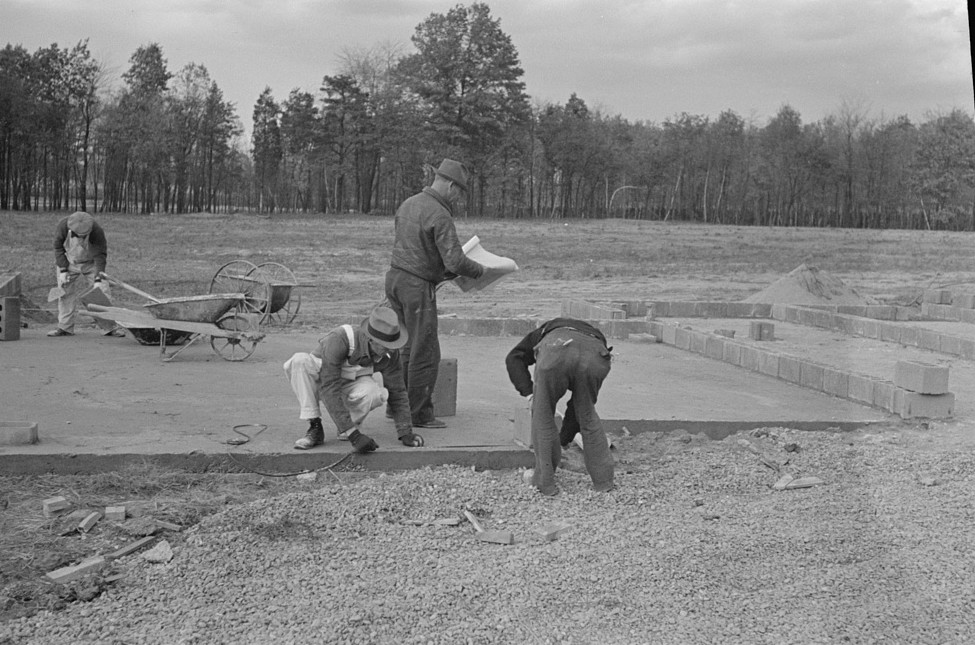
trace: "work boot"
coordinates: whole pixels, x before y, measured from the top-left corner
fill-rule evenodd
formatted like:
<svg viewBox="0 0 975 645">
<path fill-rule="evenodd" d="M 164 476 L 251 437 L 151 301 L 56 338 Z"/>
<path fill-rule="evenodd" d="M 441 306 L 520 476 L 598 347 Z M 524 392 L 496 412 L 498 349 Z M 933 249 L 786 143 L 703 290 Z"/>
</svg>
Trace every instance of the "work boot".
<svg viewBox="0 0 975 645">
<path fill-rule="evenodd" d="M 73 336 L 74 334 L 61 328 L 57 328 L 47 333 L 47 336 L 52 337 L 58 337 Z"/>
<path fill-rule="evenodd" d="M 294 449 L 307 450 L 324 443 L 324 431 L 320 419 L 312 419 L 305 436 L 294 443 Z"/>
<path fill-rule="evenodd" d="M 349 436 L 349 440 L 352 444 L 354 449 L 357 453 L 363 454 L 374 451 L 378 448 L 378 444 L 371 438 L 357 430 L 354 430 Z"/>
<path fill-rule="evenodd" d="M 443 421 L 439 419 L 431 417 L 431 418 L 425 421 L 421 422 L 413 422 L 413 426 L 417 427 L 426 428 L 439 429 L 446 428 L 447 424 Z"/>
</svg>

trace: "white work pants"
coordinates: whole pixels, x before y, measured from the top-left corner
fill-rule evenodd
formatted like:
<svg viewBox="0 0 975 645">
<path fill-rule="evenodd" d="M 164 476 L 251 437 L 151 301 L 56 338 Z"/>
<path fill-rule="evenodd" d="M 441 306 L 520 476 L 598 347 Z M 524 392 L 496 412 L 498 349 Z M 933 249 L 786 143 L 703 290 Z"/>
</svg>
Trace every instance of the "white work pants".
<svg viewBox="0 0 975 645">
<path fill-rule="evenodd" d="M 58 327 L 65 331 L 73 333 L 77 314 L 81 298 L 85 294 L 93 287 L 96 271 L 93 263 L 75 264 L 70 262 L 66 281 L 61 285 L 65 293 L 58 300 Z M 110 301 L 111 295 L 108 282 L 103 280 L 96 285 Z M 60 278 L 60 273 L 57 269 L 56 277 Z"/>
<path fill-rule="evenodd" d="M 321 418 L 321 402 L 318 397 L 319 385 L 318 378 L 322 363 L 321 359 L 309 353 L 296 353 L 282 365 L 299 403 L 299 419 Z M 382 374 L 377 373 L 358 377 L 354 380 L 348 380 L 341 390 L 343 402 L 353 422 L 358 427 L 370 411 L 385 404 L 388 398 L 388 390 L 382 385 Z"/>
</svg>

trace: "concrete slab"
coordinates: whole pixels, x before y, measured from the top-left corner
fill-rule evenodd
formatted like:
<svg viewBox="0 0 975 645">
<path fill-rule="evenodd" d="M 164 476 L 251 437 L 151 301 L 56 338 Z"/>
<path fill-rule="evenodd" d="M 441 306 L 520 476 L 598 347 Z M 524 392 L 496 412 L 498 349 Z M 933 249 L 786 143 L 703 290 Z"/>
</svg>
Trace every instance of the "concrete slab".
<svg viewBox="0 0 975 645">
<path fill-rule="evenodd" d="M 44 472 L 79 473 L 116 469 L 131 459 L 147 459 L 193 471 L 259 469 L 277 472 L 317 468 L 346 456 L 350 445 L 336 440 L 326 420 L 327 442 L 322 448 L 302 453 L 291 448 L 307 425 L 297 419 L 296 405 L 281 366 L 293 352 L 312 349 L 321 333 L 271 329 L 252 356 L 241 362 L 225 362 L 203 340 L 186 349 L 173 362 L 161 362 L 157 348 L 140 345 L 131 338 L 104 337 L 96 328 L 80 329 L 75 337 L 50 339 L 38 328 L 25 329 L 21 342 L 5 345 L 0 356 L 0 406 L 4 420 L 38 423 L 38 444 L 0 447 L 0 471 L 9 474 Z M 665 345 L 613 340 L 615 358 L 597 407 L 610 432 L 684 429 L 716 437 L 762 425 L 846 429 L 893 419 L 890 414 Z M 507 378 L 503 358 L 520 337 L 451 336 L 442 338 L 443 356 L 458 360 L 457 412 L 445 430 L 421 430 L 427 446 L 415 450 L 398 444 L 393 426 L 379 410 L 366 420 L 363 430 L 379 442 L 380 451 L 343 462 L 367 469 L 405 469 L 445 463 L 466 464 L 485 469 L 531 465 L 533 456 L 514 441 L 514 411 L 521 400 Z M 243 438 L 234 427 L 253 438 L 242 446 L 228 445 L 228 440 Z"/>
</svg>

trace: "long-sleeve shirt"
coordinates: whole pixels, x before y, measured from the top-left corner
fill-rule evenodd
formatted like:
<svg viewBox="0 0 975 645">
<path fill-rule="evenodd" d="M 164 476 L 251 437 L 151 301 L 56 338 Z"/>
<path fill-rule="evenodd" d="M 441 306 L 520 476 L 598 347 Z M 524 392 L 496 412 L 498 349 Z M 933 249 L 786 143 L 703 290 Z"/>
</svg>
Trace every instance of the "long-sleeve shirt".
<svg viewBox="0 0 975 645">
<path fill-rule="evenodd" d="M 80 254 L 74 261 L 78 263 L 93 262 L 96 272 L 105 272 L 107 261 L 107 240 L 103 228 L 95 221 L 84 244 L 87 248 L 80 250 Z M 59 222 L 56 228 L 54 239 L 55 262 L 59 270 L 69 270 L 69 259 L 67 253 L 71 241 L 69 237 L 70 233 L 67 225 L 68 217 L 64 217 Z"/>
<path fill-rule="evenodd" d="M 332 330 L 322 338 L 312 354 L 322 359 L 322 365 L 319 375 L 320 398 L 340 433 L 355 427 L 351 417 L 343 402 L 341 390 L 349 381 L 343 377 L 342 372 L 347 363 L 355 366 L 370 367 L 383 375 L 383 384 L 389 393 L 388 405 L 394 416 L 395 426 L 400 436 L 412 428 L 411 416 L 408 397 L 401 369 L 398 350 L 389 350 L 380 362 L 375 362 L 369 351 L 368 337 L 359 326 L 354 326 L 355 346 L 351 354 L 349 339 L 344 329 L 340 326 Z"/>
<path fill-rule="evenodd" d="M 419 277 L 436 285 L 459 275 L 477 279 L 483 274 L 484 267 L 466 256 L 457 235 L 450 206 L 433 188 L 427 187 L 421 192 L 405 200 L 398 209 L 395 218 L 395 238 L 391 261 L 391 266 Z"/>
<path fill-rule="evenodd" d="M 569 328 L 597 338 L 606 346 L 606 340 L 602 332 L 586 322 L 570 318 L 556 318 L 546 322 L 525 336 L 507 355 L 505 361 L 509 379 L 521 396 L 527 396 L 533 392 L 533 383 L 529 367 L 536 362 L 534 349 L 549 332 L 561 328 Z"/>
</svg>

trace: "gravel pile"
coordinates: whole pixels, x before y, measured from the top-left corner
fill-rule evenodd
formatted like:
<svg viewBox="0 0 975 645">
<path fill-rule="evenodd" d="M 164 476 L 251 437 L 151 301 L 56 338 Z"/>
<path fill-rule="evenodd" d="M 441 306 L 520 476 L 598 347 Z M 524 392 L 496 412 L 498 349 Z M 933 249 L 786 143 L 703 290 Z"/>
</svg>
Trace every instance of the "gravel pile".
<svg viewBox="0 0 975 645">
<path fill-rule="evenodd" d="M 340 485 L 331 476 L 296 486 L 294 493 L 228 509 L 170 540 L 174 555 L 168 563 L 150 563 L 138 554 L 117 562 L 125 577 L 93 601 L 0 625 L 0 643 L 235 643 L 772 643 L 971 643 L 975 632 L 975 506 L 972 502 L 975 462 L 972 450 L 907 440 L 895 430 L 847 434 L 764 428 L 717 442 L 679 432 L 618 438 L 618 490 L 607 494 L 593 493 L 577 452 L 568 451 L 557 498 L 543 498 L 523 483 L 522 473 L 445 467 L 363 478 Z M 514 532 L 513 546 L 476 541 L 471 527 L 412 523 L 462 516 L 466 508 L 488 529 Z M 824 485 L 779 492 L 770 488 L 781 476 L 738 442 L 745 438 L 772 462 L 797 475 L 819 477 Z M 572 526 L 556 540 L 547 542 L 537 530 L 560 520 Z"/>
</svg>

